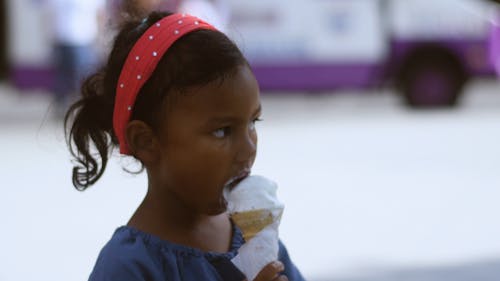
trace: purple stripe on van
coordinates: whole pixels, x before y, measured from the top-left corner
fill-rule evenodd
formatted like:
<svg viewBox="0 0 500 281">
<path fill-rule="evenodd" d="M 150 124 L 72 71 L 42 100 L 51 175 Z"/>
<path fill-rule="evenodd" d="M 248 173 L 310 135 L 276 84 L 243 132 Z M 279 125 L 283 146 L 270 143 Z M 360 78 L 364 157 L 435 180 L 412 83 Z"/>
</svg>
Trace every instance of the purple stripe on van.
<svg viewBox="0 0 500 281">
<path fill-rule="evenodd" d="M 51 67 L 47 66 L 20 65 L 19 65 L 12 67 L 10 71 L 10 79 L 13 85 L 22 90 L 35 89 L 39 89 L 48 90 L 53 89 L 54 83 L 54 71 Z"/>
<path fill-rule="evenodd" d="M 342 88 L 363 88 L 375 86 L 379 84 L 381 80 L 382 66 L 374 64 L 359 64 L 340 64 L 324 65 L 302 64 L 281 66 L 277 65 L 253 65 L 252 68 L 259 83 L 262 90 L 310 90 L 314 91 L 327 90 Z M 37 66 L 19 65 L 12 68 L 10 78 L 13 84 L 20 89 L 24 90 L 33 89 L 39 89 L 48 90 L 53 89 L 54 83 L 54 70 L 48 66 Z"/>
<path fill-rule="evenodd" d="M 283 65 L 261 65 L 255 64 L 251 66 L 253 70 L 262 90 L 328 90 L 342 88 L 364 88 L 378 85 L 381 79 L 382 68 L 380 65 L 372 64 L 352 63 L 354 64 L 333 64 L 329 65 L 311 64 Z"/>
</svg>

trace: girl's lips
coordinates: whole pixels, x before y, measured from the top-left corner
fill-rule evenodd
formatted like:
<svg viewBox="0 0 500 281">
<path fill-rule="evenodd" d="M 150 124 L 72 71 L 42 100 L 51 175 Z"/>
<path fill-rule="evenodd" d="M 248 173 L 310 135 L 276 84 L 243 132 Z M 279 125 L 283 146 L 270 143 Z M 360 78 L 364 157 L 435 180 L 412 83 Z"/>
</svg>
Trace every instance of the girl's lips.
<svg viewBox="0 0 500 281">
<path fill-rule="evenodd" d="M 248 169 L 244 169 L 246 170 L 242 170 L 238 175 L 233 177 L 229 180 L 226 182 L 225 187 L 226 187 L 230 190 L 231 190 L 240 182 L 250 174 L 250 170 Z"/>
</svg>

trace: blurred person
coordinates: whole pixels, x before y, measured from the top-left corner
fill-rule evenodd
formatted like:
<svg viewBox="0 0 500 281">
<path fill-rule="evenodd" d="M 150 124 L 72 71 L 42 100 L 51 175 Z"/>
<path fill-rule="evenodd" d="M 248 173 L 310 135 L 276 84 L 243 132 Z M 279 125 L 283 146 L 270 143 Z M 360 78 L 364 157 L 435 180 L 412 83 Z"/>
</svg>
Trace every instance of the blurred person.
<svg viewBox="0 0 500 281">
<path fill-rule="evenodd" d="M 216 28 L 222 32 L 227 32 L 230 19 L 230 9 L 228 4 L 226 0 L 181 0 L 178 7 L 178 11 L 181 13 L 185 13 L 196 16 L 204 20 L 212 23 Z"/>
<path fill-rule="evenodd" d="M 7 15 L 6 11 L 7 7 L 6 2 L 5 0 L 0 0 L 0 80 L 6 79 L 8 71 L 7 47 L 7 28 L 8 30 L 7 21 Z"/>
<path fill-rule="evenodd" d="M 161 0 L 107 0 L 107 11 L 109 12 L 109 16 L 110 26 L 113 28 L 120 28 L 121 25 L 126 22 L 133 19 L 141 19 L 147 16 L 151 12 L 158 9 L 163 1 Z"/>
<path fill-rule="evenodd" d="M 103 35 L 99 38 L 101 47 L 100 52 L 100 56 L 104 58 L 108 56 L 113 43 L 113 40 L 119 30 L 121 29 L 122 25 L 132 20 L 140 20 L 146 17 L 151 12 L 161 7 L 165 0 L 106 0 L 106 17 L 104 31 L 99 34 Z"/>
<path fill-rule="evenodd" d="M 76 93 L 83 78 L 98 65 L 97 45 L 99 26 L 103 21 L 104 4 L 103 0 L 48 0 L 49 20 L 52 24 L 54 49 L 55 83 L 54 89 L 56 110 L 56 116 L 61 117 L 67 109 L 68 105 L 76 98 Z"/>
<path fill-rule="evenodd" d="M 489 57 L 490 61 L 494 68 L 496 74 L 500 77 L 500 8 L 497 7 L 497 9 L 495 9 L 493 17 L 491 21 L 489 39 Z"/>
<path fill-rule="evenodd" d="M 246 60 L 239 49 L 227 36 L 199 18 L 186 15 L 154 12 L 144 20 L 133 20 L 125 23 L 117 36 L 107 65 L 88 79 L 82 89 L 83 97 L 70 108 L 65 119 L 66 136 L 70 151 L 78 164 L 73 169 L 73 185 L 79 190 L 84 190 L 98 181 L 103 174 L 113 147 L 139 161 L 145 168 L 148 178 L 147 194 L 126 225 L 119 227 L 101 251 L 90 277 L 90 281 L 109 280 L 173 280 L 244 280 L 245 276 L 231 262 L 245 242 L 241 232 L 228 215 L 224 191 L 248 176 L 256 155 L 257 133 L 255 127 L 261 113 L 261 107 L 258 84 Z M 279 241 L 279 260 L 265 266 L 254 281 L 279 280 L 304 281 L 303 277 L 291 261 L 284 245 Z"/>
</svg>

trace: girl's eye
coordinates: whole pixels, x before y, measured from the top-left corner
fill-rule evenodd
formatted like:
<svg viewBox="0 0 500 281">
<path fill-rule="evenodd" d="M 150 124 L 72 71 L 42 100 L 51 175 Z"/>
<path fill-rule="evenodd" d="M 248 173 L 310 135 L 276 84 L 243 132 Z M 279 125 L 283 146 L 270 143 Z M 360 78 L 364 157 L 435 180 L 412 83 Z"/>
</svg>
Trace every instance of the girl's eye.
<svg viewBox="0 0 500 281">
<path fill-rule="evenodd" d="M 213 136 L 215 136 L 217 138 L 222 138 L 226 137 L 229 133 L 230 132 L 230 128 L 228 127 L 222 127 L 224 128 L 220 128 L 212 132 Z"/>
<path fill-rule="evenodd" d="M 249 125 L 249 130 L 253 131 L 254 129 L 255 131 L 255 126 L 256 122 L 259 122 L 263 120 L 259 118 L 254 118 L 256 119 L 253 119 Z"/>
</svg>

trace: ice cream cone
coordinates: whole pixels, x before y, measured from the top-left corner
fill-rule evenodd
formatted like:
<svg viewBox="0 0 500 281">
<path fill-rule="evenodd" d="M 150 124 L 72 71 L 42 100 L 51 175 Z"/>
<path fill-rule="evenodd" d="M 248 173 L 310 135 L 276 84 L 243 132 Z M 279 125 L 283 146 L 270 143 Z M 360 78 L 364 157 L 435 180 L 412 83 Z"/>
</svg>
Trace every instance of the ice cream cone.
<svg viewBox="0 0 500 281">
<path fill-rule="evenodd" d="M 239 212 L 231 214 L 231 218 L 235 224 L 239 227 L 242 232 L 245 241 L 249 241 L 251 239 L 264 228 L 272 223 L 281 219 L 283 208 L 272 208 L 270 209 L 263 209 L 251 210 L 243 212 Z"/>
</svg>

